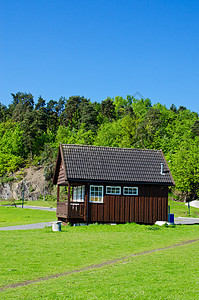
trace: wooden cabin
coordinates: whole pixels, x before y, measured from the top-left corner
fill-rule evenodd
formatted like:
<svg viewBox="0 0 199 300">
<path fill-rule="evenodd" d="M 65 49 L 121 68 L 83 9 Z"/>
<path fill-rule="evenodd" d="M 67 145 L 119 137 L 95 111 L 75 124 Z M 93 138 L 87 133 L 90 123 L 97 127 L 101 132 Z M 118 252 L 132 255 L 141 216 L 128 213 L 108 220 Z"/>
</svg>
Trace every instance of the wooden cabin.
<svg viewBox="0 0 199 300">
<path fill-rule="evenodd" d="M 53 182 L 57 187 L 57 218 L 63 222 L 78 223 L 121 223 L 132 222 L 148 224 L 153 224 L 158 220 L 166 221 L 168 218 L 168 187 L 175 184 L 163 154 L 161 150 L 154 150 L 123 148 L 119 148 L 95 146 L 60 144 L 57 159 Z M 67 186 L 67 193 L 65 201 L 59 202 L 59 196 L 60 186 Z"/>
</svg>

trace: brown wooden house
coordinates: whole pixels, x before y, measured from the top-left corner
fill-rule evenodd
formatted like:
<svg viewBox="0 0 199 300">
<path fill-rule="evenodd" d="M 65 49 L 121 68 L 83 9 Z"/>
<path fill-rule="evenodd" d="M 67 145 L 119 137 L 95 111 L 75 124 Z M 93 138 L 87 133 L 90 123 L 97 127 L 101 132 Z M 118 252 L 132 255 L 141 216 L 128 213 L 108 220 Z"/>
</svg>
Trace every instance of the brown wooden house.
<svg viewBox="0 0 199 300">
<path fill-rule="evenodd" d="M 104 223 L 119 223 L 134 222 L 148 224 L 153 224 L 158 220 L 166 221 L 168 218 L 168 187 L 174 185 L 174 181 L 171 174 L 163 154 L 161 150 L 155 150 L 119 148 L 78 145 L 68 145 L 60 144 L 54 176 L 53 182 L 57 187 L 57 215 L 58 219 L 64 222 L 77 223 L 91 223 L 95 222 Z M 59 194 L 60 186 L 68 186 L 67 199 L 63 202 L 59 202 Z"/>
</svg>

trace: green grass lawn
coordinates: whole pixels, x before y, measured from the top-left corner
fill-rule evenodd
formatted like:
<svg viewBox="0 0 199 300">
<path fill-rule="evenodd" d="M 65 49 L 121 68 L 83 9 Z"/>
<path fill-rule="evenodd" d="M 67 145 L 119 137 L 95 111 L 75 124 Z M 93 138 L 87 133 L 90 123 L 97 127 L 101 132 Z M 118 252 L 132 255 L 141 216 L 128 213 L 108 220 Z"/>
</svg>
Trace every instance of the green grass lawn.
<svg viewBox="0 0 199 300">
<path fill-rule="evenodd" d="M 45 211 L 28 209 L 23 208 L 9 207 L 0 207 L 0 227 L 3 227 L 17 225 L 31 224 L 35 223 L 46 222 L 56 220 L 56 212 Z"/>
<path fill-rule="evenodd" d="M 168 250 L 131 258 L 113 265 L 86 271 L 79 273 L 61 277 L 42 282 L 36 283 L 23 287 L 19 287 L 15 289 L 10 289 L 0 293 L 1 299 L 152 299 L 150 300 L 159 299 L 192 299 L 198 299 L 198 256 L 199 242 Z"/>
<path fill-rule="evenodd" d="M 149 250 L 160 248 L 192 239 L 199 238 L 199 226 L 195 225 L 189 226 L 162 227 L 131 224 L 113 226 L 109 225 L 94 225 L 78 227 L 63 227 L 61 232 L 52 232 L 51 227 L 39 230 L 17 231 L 0 231 L 0 286 L 38 278 L 82 268 L 91 265 Z M 0 299 L 34 299 L 38 298 L 49 299 L 119 299 L 130 299 L 134 297 L 138 299 L 174 299 L 174 294 L 180 292 L 177 299 L 183 299 L 183 294 L 182 286 L 185 291 L 185 300 L 189 294 L 190 299 L 194 299 L 195 285 L 194 281 L 198 280 L 195 272 L 198 267 L 198 256 L 199 242 L 196 243 L 158 252 L 130 258 L 126 262 L 122 262 L 96 270 L 92 270 L 39 283 L 24 287 L 8 290 L 0 293 Z M 173 298 L 168 298 L 171 292 Z"/>
<path fill-rule="evenodd" d="M 190 208 L 190 215 L 189 213 L 188 206 L 183 202 L 179 202 L 169 199 L 170 211 L 172 213 L 174 213 L 174 217 L 184 217 L 199 218 L 199 208 L 191 207 Z"/>
</svg>

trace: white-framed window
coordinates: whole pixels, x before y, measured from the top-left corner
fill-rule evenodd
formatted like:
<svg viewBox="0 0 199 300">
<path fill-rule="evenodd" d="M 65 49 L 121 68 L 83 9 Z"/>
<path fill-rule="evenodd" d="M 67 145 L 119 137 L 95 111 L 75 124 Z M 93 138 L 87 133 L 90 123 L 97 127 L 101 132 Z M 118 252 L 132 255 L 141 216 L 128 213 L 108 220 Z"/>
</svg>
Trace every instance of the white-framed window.
<svg viewBox="0 0 199 300">
<path fill-rule="evenodd" d="M 103 203 L 103 186 L 94 185 L 90 185 L 90 202 L 97 203 Z"/>
<path fill-rule="evenodd" d="M 106 194 L 121 195 L 121 187 L 119 186 L 106 186 Z"/>
<path fill-rule="evenodd" d="M 75 186 L 77 187 L 73 187 L 73 202 L 84 202 L 85 190 L 85 186 Z"/>
<path fill-rule="evenodd" d="M 123 187 L 123 194 L 126 195 L 138 195 L 138 187 Z"/>
</svg>

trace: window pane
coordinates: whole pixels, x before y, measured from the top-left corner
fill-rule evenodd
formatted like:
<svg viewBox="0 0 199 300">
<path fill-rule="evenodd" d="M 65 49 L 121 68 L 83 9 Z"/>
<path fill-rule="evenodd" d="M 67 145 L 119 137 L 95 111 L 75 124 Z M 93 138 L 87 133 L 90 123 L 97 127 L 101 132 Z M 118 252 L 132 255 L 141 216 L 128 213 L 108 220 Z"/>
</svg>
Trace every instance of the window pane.
<svg viewBox="0 0 199 300">
<path fill-rule="evenodd" d="M 84 201 L 85 191 L 85 186 L 82 186 L 82 201 Z"/>
<path fill-rule="evenodd" d="M 108 192 L 106 193 L 111 193 L 111 188 L 109 187 L 107 187 L 106 191 Z"/>
<path fill-rule="evenodd" d="M 138 195 L 138 188 L 136 187 L 124 187 L 123 190 L 124 195 Z"/>
<path fill-rule="evenodd" d="M 137 188 L 133 188 L 133 194 L 136 195 L 137 195 L 138 191 L 138 189 Z"/>
<path fill-rule="evenodd" d="M 81 186 L 78 186 L 78 199 L 80 202 L 81 198 Z"/>
<path fill-rule="evenodd" d="M 93 202 L 103 202 L 103 186 L 90 186 L 90 201 Z"/>
<path fill-rule="evenodd" d="M 114 194 L 112 195 L 117 194 L 121 194 L 121 187 L 115 186 L 107 186 L 106 189 L 106 193 L 109 194 Z"/>
<path fill-rule="evenodd" d="M 124 188 L 124 193 L 127 194 L 128 192 L 128 188 Z"/>
<path fill-rule="evenodd" d="M 77 189 L 78 188 L 74 187 L 73 194 L 73 200 L 75 200 L 76 202 L 77 196 Z"/>
</svg>

